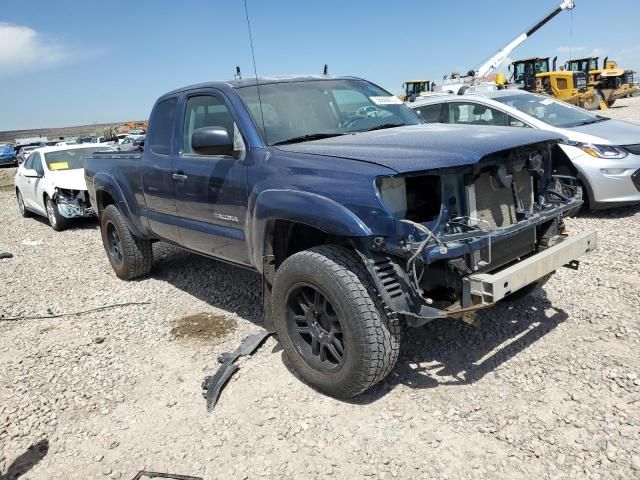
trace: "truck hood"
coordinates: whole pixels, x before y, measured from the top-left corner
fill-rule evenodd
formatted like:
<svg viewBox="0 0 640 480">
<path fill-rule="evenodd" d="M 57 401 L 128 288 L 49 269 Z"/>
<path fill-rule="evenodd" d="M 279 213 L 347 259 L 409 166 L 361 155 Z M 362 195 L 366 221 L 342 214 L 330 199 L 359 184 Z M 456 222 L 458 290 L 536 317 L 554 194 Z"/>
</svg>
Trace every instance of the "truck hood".
<svg viewBox="0 0 640 480">
<path fill-rule="evenodd" d="M 430 124 L 407 126 L 341 136 L 276 147 L 284 151 L 345 158 L 377 164 L 394 170 L 399 173 L 403 173 L 475 164 L 487 155 L 524 145 L 547 141 L 564 139 L 560 133 L 522 128 Z"/>
<path fill-rule="evenodd" d="M 61 170 L 47 172 L 47 175 L 52 182 L 54 187 L 72 190 L 87 190 L 84 175 L 84 169 L 80 168 L 81 169 Z"/>
<path fill-rule="evenodd" d="M 606 121 L 566 129 L 568 137 L 572 140 L 588 143 L 592 143 L 614 145 L 631 145 L 640 144 L 640 126 L 620 120 L 611 119 Z"/>
</svg>

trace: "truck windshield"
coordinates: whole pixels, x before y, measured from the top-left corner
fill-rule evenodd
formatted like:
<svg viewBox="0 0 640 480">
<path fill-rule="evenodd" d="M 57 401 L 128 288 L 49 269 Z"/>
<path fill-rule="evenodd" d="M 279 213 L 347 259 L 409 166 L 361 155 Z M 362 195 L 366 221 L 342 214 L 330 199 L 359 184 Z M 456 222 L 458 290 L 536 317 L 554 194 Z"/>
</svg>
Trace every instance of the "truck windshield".
<svg viewBox="0 0 640 480">
<path fill-rule="evenodd" d="M 262 107 L 260 105 L 256 86 L 241 87 L 236 90 L 247 106 L 257 127 L 268 145 L 300 142 L 315 139 L 398 126 L 419 124 L 423 121 L 399 100 L 388 92 L 368 82 L 361 80 L 337 79 L 296 81 L 260 85 L 259 91 Z"/>
<path fill-rule="evenodd" d="M 53 152 L 45 153 L 45 161 L 49 170 L 51 171 L 68 170 L 84 168 L 84 161 L 86 157 L 96 152 L 105 150 L 105 146 L 97 148 L 81 148 L 57 151 Z"/>
<path fill-rule="evenodd" d="M 492 98 L 499 102 L 510 106 L 520 111 L 552 126 L 560 128 L 570 128 L 599 122 L 607 120 L 607 118 L 598 116 L 586 111 L 555 100 L 544 96 L 533 94 L 519 94 Z"/>
</svg>

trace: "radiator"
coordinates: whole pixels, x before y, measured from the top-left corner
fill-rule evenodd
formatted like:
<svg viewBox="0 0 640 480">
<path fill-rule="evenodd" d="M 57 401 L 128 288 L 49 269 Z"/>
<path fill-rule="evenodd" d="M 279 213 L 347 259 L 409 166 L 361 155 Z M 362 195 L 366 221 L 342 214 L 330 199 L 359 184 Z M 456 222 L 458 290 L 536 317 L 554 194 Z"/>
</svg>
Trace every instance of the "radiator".
<svg viewBox="0 0 640 480">
<path fill-rule="evenodd" d="M 467 187 L 467 193 L 469 205 L 469 216 L 487 223 L 491 228 L 504 227 L 517 223 L 516 208 L 511 188 L 504 188 L 496 177 L 489 173 L 484 173 L 477 178 L 475 182 Z M 533 204 L 533 179 L 528 170 L 524 169 L 513 174 L 520 207 L 527 212 L 532 212 Z"/>
</svg>

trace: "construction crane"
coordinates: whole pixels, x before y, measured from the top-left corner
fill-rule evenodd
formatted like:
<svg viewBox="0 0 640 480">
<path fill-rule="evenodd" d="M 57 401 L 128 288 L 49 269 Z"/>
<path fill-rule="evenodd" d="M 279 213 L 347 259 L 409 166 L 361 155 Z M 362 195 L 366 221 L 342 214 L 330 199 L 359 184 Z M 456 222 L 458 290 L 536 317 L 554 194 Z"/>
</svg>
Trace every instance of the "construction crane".
<svg viewBox="0 0 640 480">
<path fill-rule="evenodd" d="M 474 86 L 478 89 L 483 89 L 490 90 L 495 89 L 497 85 L 504 83 L 503 79 L 490 81 L 486 78 L 499 67 L 508 57 L 510 53 L 557 15 L 566 10 L 572 10 L 575 6 L 574 0 L 564 0 L 561 4 L 525 32 L 521 34 L 510 42 L 476 69 L 468 72 L 466 76 L 461 76 L 458 74 L 452 74 L 450 79 L 445 77 L 441 89 L 453 93 L 463 94 L 469 87 Z"/>
</svg>

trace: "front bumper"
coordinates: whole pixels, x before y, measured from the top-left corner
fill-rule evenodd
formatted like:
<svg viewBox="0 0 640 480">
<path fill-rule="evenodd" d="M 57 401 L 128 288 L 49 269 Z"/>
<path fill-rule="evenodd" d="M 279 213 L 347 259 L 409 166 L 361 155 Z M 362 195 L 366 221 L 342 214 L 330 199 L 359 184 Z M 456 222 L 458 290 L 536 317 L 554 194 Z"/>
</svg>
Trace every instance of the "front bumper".
<svg viewBox="0 0 640 480">
<path fill-rule="evenodd" d="M 473 274 L 463 279 L 463 308 L 485 305 L 490 305 L 506 297 L 510 294 L 540 279 L 546 275 L 565 265 L 577 266 L 576 261 L 580 256 L 595 249 L 597 245 L 597 234 L 593 232 L 587 232 L 567 239 L 511 266 L 495 273 L 485 273 Z"/>
<path fill-rule="evenodd" d="M 580 178 L 589 192 L 589 198 L 594 208 L 605 208 L 622 204 L 628 204 L 640 202 L 640 190 L 633 180 L 633 175 L 640 170 L 640 156 L 631 154 L 624 158 L 615 160 L 595 158 L 576 147 L 563 145 L 563 148 L 580 174 Z M 612 169 L 624 169 L 624 172 L 614 175 L 606 173 Z"/>
<path fill-rule="evenodd" d="M 57 205 L 59 213 L 64 217 L 68 219 L 84 217 L 91 217 L 97 215 L 92 207 L 83 207 L 76 205 L 59 201 Z"/>
</svg>

